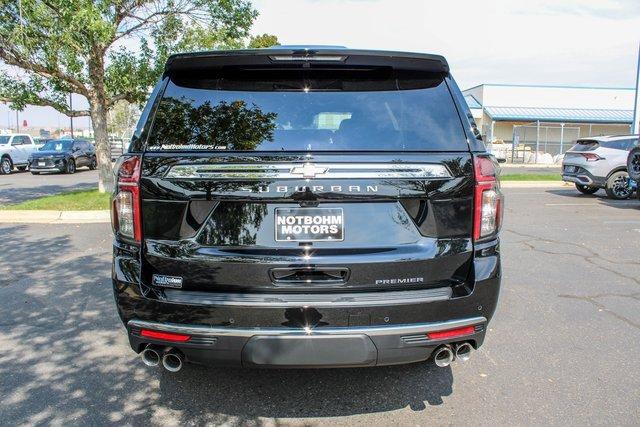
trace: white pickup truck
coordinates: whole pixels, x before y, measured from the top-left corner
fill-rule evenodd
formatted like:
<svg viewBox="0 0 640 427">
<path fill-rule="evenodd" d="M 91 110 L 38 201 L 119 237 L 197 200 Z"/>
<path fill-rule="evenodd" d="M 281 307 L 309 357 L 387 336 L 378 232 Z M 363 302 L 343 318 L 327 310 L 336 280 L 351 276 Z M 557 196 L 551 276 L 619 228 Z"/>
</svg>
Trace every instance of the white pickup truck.
<svg viewBox="0 0 640 427">
<path fill-rule="evenodd" d="M 43 146 L 35 143 L 31 136 L 24 134 L 11 134 L 7 135 L 0 135 L 0 175 L 10 173 L 15 166 L 19 170 L 25 170 L 28 165 L 28 159 L 30 154 Z"/>
</svg>

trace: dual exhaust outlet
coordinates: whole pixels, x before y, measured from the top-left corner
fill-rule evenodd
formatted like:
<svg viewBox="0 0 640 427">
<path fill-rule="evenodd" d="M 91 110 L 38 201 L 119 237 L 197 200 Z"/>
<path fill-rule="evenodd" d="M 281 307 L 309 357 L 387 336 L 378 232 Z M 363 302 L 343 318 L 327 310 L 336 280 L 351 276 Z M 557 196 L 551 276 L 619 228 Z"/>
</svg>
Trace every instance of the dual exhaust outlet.
<svg viewBox="0 0 640 427">
<path fill-rule="evenodd" d="M 182 369 L 184 362 L 184 357 L 181 352 L 174 348 L 170 347 L 163 347 L 155 345 L 147 345 L 141 353 L 141 357 L 144 364 L 151 367 L 155 367 L 161 365 L 168 371 L 173 372 L 177 372 Z"/>
<path fill-rule="evenodd" d="M 459 360 L 464 362 L 469 360 L 473 348 L 470 343 L 466 342 L 452 346 L 448 344 L 438 347 L 434 352 L 434 362 L 439 367 L 445 367 L 450 365 L 455 360 Z"/>
</svg>

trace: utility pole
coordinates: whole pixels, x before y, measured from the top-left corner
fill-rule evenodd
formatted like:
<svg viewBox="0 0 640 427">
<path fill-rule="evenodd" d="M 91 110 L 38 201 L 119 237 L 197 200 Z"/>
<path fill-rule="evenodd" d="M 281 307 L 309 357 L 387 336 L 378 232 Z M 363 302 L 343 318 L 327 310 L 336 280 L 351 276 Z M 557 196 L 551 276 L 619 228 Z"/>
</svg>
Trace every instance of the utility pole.
<svg viewBox="0 0 640 427">
<path fill-rule="evenodd" d="M 640 89 L 640 44 L 639 42 L 638 54 L 637 71 L 636 78 L 635 101 L 634 108 L 633 121 L 631 127 L 631 133 L 636 134 L 640 133 L 640 93 L 639 95 Z"/>
<path fill-rule="evenodd" d="M 70 118 L 70 125 L 71 137 L 73 140 L 74 136 L 73 117 L 73 115 L 71 115 Z M 70 114 L 73 114 L 72 95 L 70 92 L 69 97 L 69 104 Z"/>
</svg>

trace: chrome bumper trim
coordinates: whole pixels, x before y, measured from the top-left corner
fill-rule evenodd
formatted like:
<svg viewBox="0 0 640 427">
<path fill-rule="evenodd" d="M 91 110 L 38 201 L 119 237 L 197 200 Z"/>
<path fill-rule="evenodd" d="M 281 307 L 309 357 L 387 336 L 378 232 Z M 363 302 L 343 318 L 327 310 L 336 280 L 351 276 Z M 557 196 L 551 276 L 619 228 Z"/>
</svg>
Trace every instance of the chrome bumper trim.
<svg viewBox="0 0 640 427">
<path fill-rule="evenodd" d="M 451 287 L 443 287 L 419 290 L 384 292 L 375 292 L 324 294 L 260 294 L 218 293 L 164 289 L 167 301 L 180 304 L 214 306 L 232 306 L 281 308 L 309 306 L 318 308 L 323 307 L 368 307 L 402 305 L 420 304 L 432 302 L 450 300 L 452 293 Z"/>
<path fill-rule="evenodd" d="M 127 323 L 128 329 L 135 328 L 150 329 L 159 331 L 201 336 L 251 337 L 256 335 L 263 336 L 307 336 L 364 334 L 370 336 L 410 335 L 445 330 L 487 323 L 486 317 L 474 317 L 470 318 L 438 322 L 415 324 L 380 326 L 343 327 L 297 328 L 240 328 L 212 327 L 192 325 L 183 325 L 151 322 L 139 320 L 131 320 Z"/>
<path fill-rule="evenodd" d="M 575 176 L 566 175 L 562 175 L 562 177 L 563 181 L 577 183 L 583 185 L 590 185 L 594 182 L 588 177 L 583 175 Z"/>
</svg>

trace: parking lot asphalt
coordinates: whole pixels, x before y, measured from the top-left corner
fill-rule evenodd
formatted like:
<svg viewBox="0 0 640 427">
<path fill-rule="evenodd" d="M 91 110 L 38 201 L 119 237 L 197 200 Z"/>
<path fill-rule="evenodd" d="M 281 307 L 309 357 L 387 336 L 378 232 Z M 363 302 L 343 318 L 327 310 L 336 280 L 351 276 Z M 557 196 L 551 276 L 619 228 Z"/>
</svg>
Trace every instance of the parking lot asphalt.
<svg viewBox="0 0 640 427">
<path fill-rule="evenodd" d="M 0 225 L 4 243 L 0 256 L 0 418 L 5 425 L 28 424 L 99 425 L 110 424 L 231 424 L 254 425 L 347 424 L 353 425 L 498 424 L 595 424 L 638 425 L 640 421 L 640 368 L 637 363 L 640 338 L 640 201 L 612 201 L 596 196 L 582 196 L 570 189 L 506 189 L 506 214 L 502 243 L 504 281 L 499 306 L 482 349 L 473 353 L 470 361 L 440 368 L 424 363 L 393 367 L 333 370 L 261 370 L 215 369 L 189 365 L 176 374 L 144 366 L 129 347 L 115 310 L 110 283 L 111 236 L 108 224 L 62 225 Z"/>
<path fill-rule="evenodd" d="M 33 175 L 29 172 L 22 172 L 14 171 L 8 175 L 0 175 L 0 205 L 17 203 L 36 198 L 72 190 L 85 190 L 97 188 L 98 176 L 98 171 L 91 171 L 86 168 L 79 168 L 75 174 L 65 174 L 49 173 L 37 175 Z"/>
</svg>

